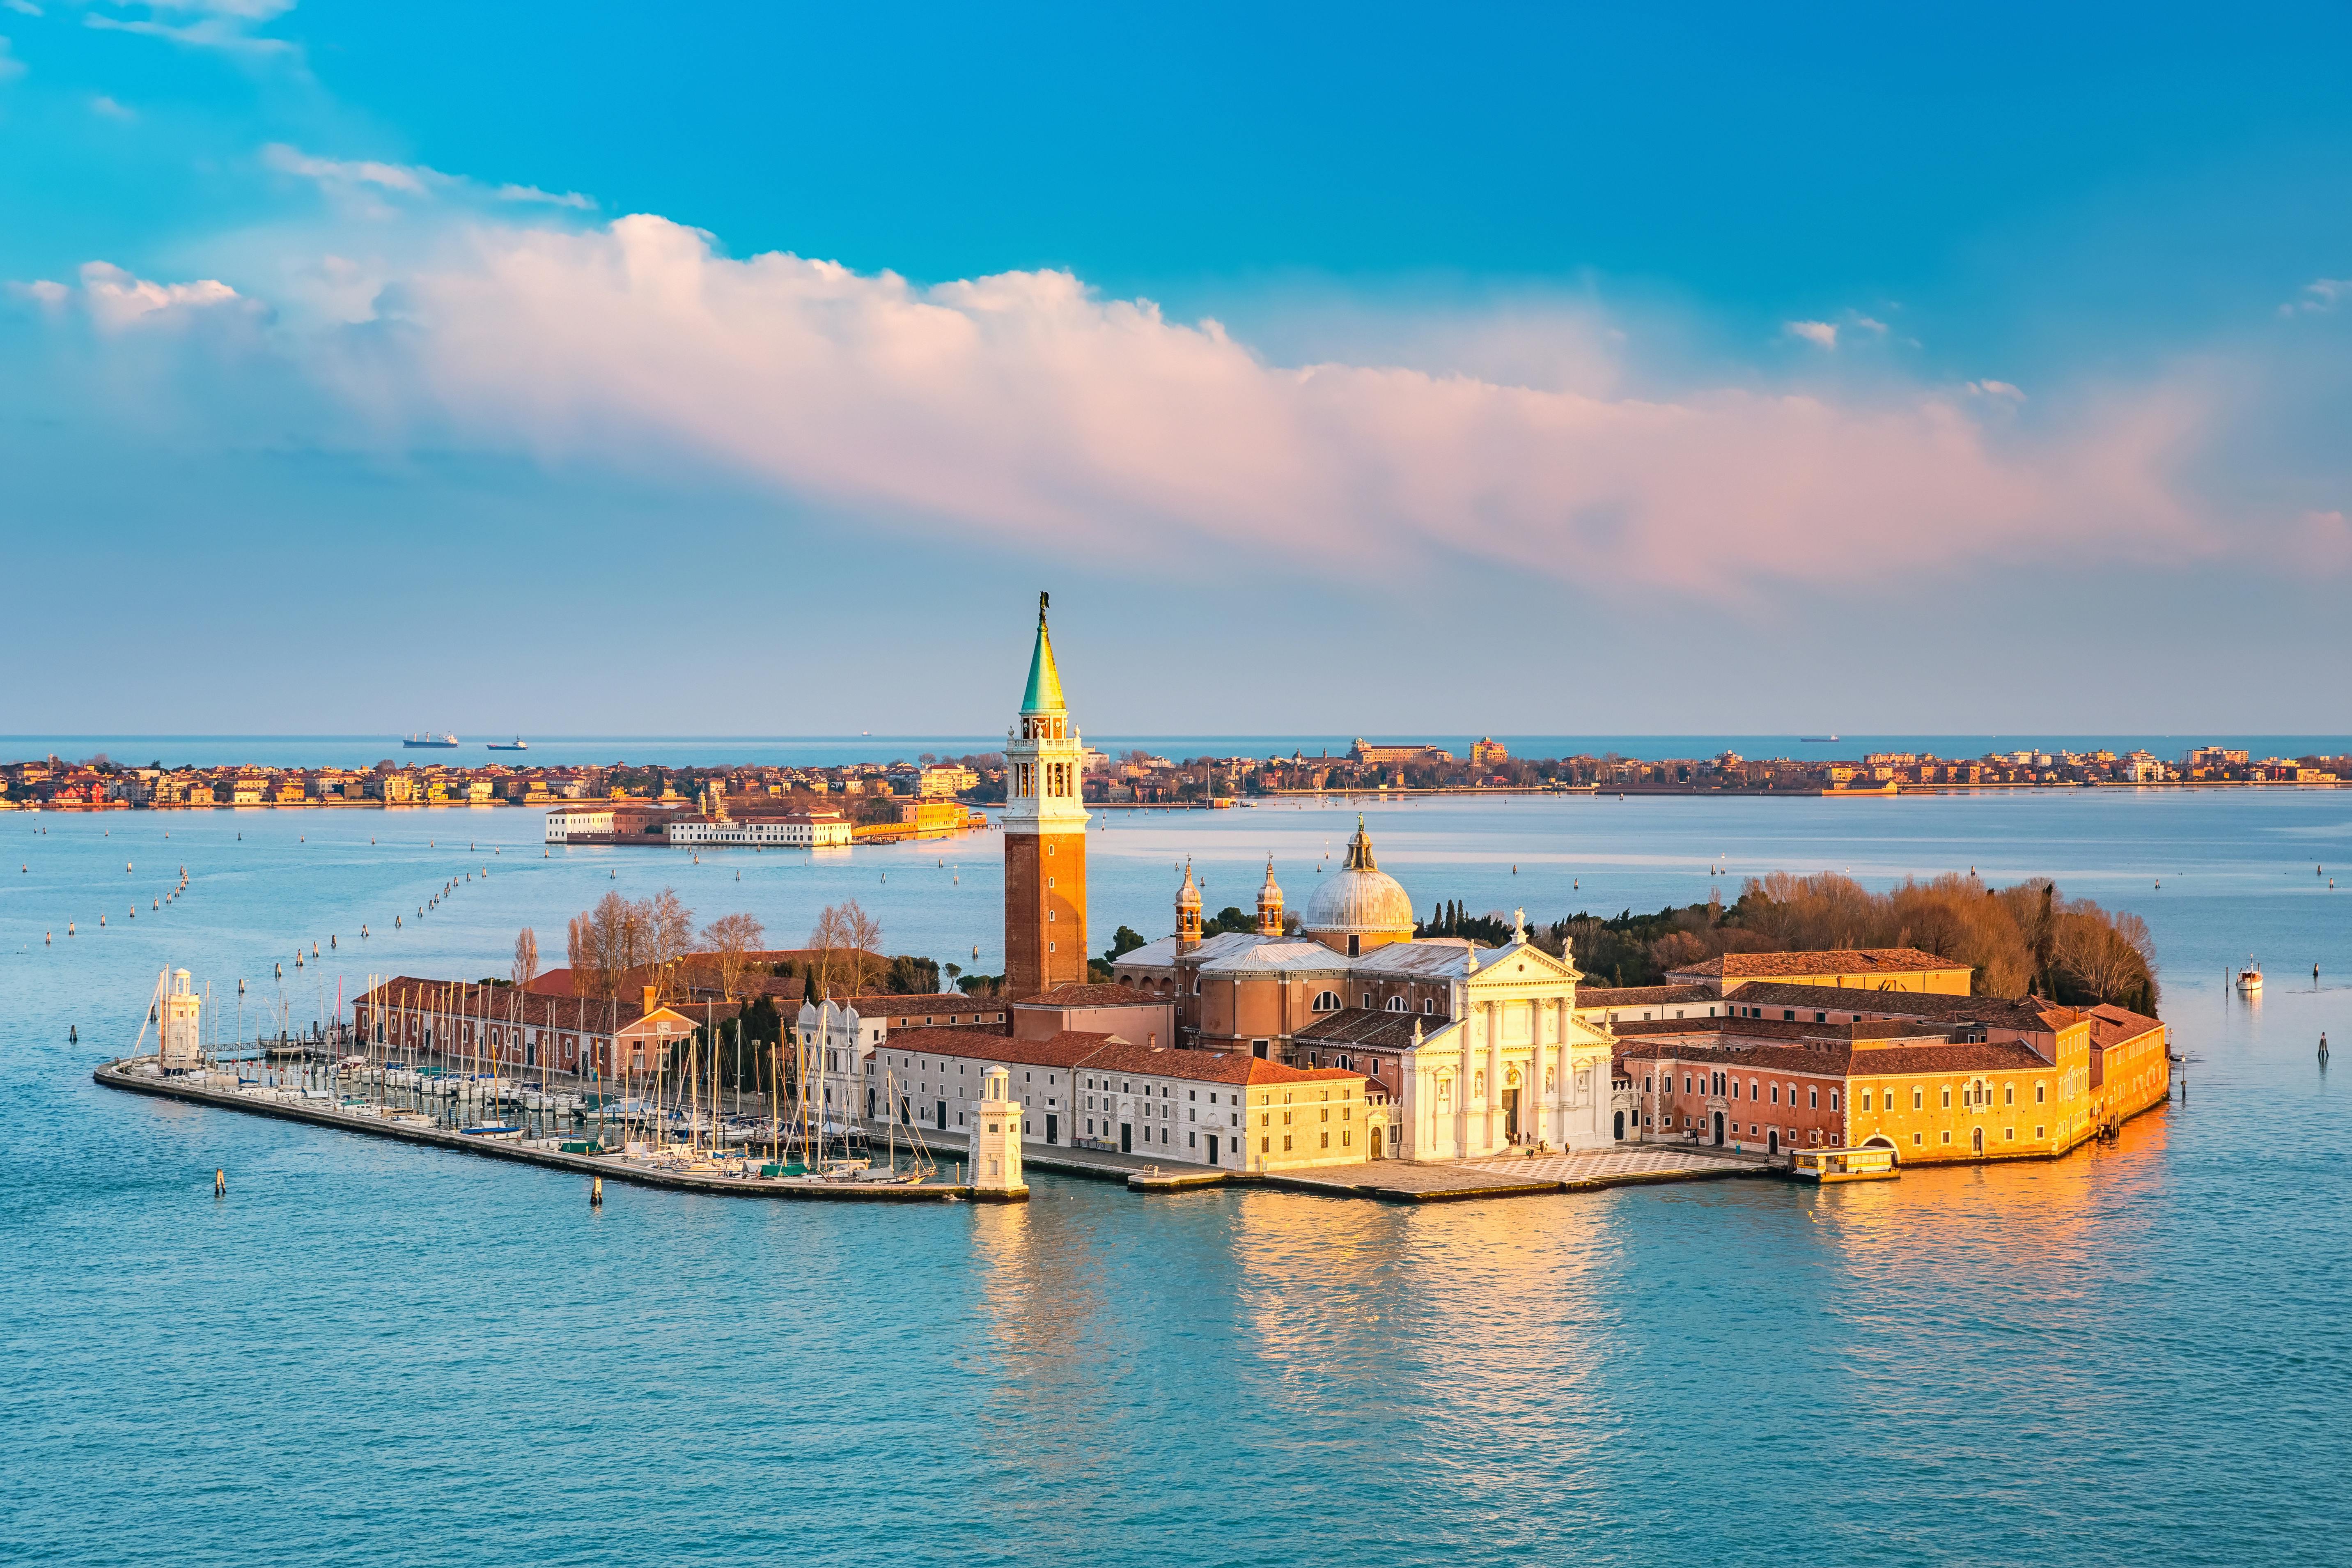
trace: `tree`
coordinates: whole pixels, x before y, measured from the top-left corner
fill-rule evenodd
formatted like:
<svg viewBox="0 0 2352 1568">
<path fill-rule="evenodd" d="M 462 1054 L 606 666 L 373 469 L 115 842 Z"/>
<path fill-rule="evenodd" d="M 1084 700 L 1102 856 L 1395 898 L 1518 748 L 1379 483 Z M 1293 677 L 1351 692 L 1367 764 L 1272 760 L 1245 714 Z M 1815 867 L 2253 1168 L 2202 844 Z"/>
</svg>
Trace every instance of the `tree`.
<svg viewBox="0 0 2352 1568">
<path fill-rule="evenodd" d="M 657 991 L 665 1000 L 671 996 L 677 965 L 691 949 L 694 932 L 692 910 L 686 906 L 672 889 L 667 888 L 642 907 L 641 917 L 645 934 L 646 950 L 644 961 L 655 967 Z"/>
<path fill-rule="evenodd" d="M 936 960 L 914 955 L 900 955 L 890 958 L 882 985 L 887 994 L 899 995 L 927 995 L 939 994 L 940 967 Z"/>
<path fill-rule="evenodd" d="M 821 911 L 808 944 L 817 953 L 815 981 L 816 1000 L 834 995 L 837 987 L 845 994 L 866 994 L 885 964 L 877 951 L 882 929 L 854 900 L 839 905 L 828 905 Z"/>
<path fill-rule="evenodd" d="M 1127 952 L 1148 945 L 1144 938 L 1123 923 L 1117 928 L 1110 946 L 1103 955 L 1103 962 L 1113 964 Z"/>
<path fill-rule="evenodd" d="M 513 983 L 518 988 L 527 986 L 537 977 L 540 968 L 539 952 L 534 931 L 530 926 L 521 929 L 516 940 L 510 973 Z"/>
<path fill-rule="evenodd" d="M 744 911 L 720 917 L 705 928 L 701 938 L 709 949 L 716 953 L 719 985 L 723 999 L 731 1003 L 742 995 L 743 983 L 750 968 L 749 952 L 760 950 L 764 941 L 764 925 L 754 916 Z"/>
</svg>

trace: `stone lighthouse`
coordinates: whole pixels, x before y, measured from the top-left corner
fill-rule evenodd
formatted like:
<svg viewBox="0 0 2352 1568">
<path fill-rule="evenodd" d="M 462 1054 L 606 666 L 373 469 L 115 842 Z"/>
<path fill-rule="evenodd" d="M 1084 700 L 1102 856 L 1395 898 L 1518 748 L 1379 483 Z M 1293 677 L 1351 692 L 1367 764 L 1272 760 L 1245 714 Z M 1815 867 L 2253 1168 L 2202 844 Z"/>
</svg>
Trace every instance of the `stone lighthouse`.
<svg viewBox="0 0 2352 1568">
<path fill-rule="evenodd" d="M 982 1075 L 982 1096 L 970 1132 L 970 1184 L 974 1198 L 1002 1201 L 1019 1200 L 1028 1195 L 1022 1167 L 1022 1105 L 1013 1100 L 1008 1068 L 992 1065 Z"/>
</svg>

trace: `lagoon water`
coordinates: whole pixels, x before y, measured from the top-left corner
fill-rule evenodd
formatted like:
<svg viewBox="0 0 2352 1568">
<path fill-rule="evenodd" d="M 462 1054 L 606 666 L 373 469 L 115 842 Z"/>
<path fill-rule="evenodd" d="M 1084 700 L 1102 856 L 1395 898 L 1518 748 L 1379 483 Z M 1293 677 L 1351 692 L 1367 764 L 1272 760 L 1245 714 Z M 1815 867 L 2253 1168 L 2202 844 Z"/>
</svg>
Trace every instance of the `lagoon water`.
<svg viewBox="0 0 2352 1568">
<path fill-rule="evenodd" d="M 0 953 L 0 1560 L 100 1563 L 2199 1563 L 2341 1561 L 2352 1510 L 2333 1472 L 2352 1430 L 2346 1106 L 2312 1048 L 2321 1029 L 2352 1045 L 2351 795 L 2283 791 L 2029 793 L 1876 800 L 1439 799 L 1372 812 L 1379 857 L 1417 899 L 1554 916 L 1688 902 L 1768 868 L 1847 869 L 1868 882 L 1973 867 L 1998 881 L 2037 873 L 2150 920 L 2189 1100 L 2138 1120 L 2113 1149 L 1825 1191 L 1746 1181 L 1414 1209 L 1231 1190 L 1159 1199 L 1042 1174 L 1025 1208 L 890 1209 L 720 1202 L 615 1187 L 593 1215 L 577 1179 L 99 1090 L 88 1068 L 126 1045 L 163 965 L 304 1021 L 379 973 L 501 973 L 518 925 L 558 953 L 564 918 L 604 892 L 675 886 L 703 918 L 745 908 L 795 942 L 824 902 L 853 895 L 881 918 L 889 946 L 995 971 L 1001 889 L 993 837 L 828 856 L 541 849 L 535 811 L 278 812 L 1 816 Z M 1192 856 L 1216 906 L 1249 903 L 1267 856 L 1299 904 L 1355 821 L 1339 804 L 1213 814 L 1103 814 L 1091 846 L 1094 931 L 1167 930 L 1175 862 Z M 2231 1000 L 2221 975 L 2252 952 L 2271 976 L 2259 1007 Z M 419 921 L 416 905 L 465 869 L 488 870 Z M 190 893 L 152 910 L 184 863 Z"/>
</svg>

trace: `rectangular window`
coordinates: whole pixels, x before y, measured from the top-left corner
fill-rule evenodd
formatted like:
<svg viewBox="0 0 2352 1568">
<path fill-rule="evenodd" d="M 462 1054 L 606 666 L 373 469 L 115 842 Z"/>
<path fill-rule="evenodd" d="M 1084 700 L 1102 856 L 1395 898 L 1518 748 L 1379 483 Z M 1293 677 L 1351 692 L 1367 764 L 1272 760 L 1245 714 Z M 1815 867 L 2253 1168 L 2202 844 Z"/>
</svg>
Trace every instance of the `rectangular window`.
<svg viewBox="0 0 2352 1568">
<path fill-rule="evenodd" d="M 1838 1091 L 1832 1089 L 1830 1096 L 1830 1107 L 1833 1111 L 1838 1109 L 1839 1101 Z M 1866 1094 L 1864 1109 L 1867 1109 L 1867 1097 Z"/>
<path fill-rule="evenodd" d="M 1915 1087 L 1914 1095 L 1914 1110 L 1919 1110 L 1924 1108 L 1924 1093 L 1922 1089 Z"/>
<path fill-rule="evenodd" d="M 1293 1144 L 1292 1135 L 1286 1133 L 1284 1138 L 1285 1150 L 1286 1153 L 1292 1152 Z"/>
<path fill-rule="evenodd" d="M 1915 1146 L 1918 1146 L 1922 1144 L 1924 1141 L 1923 1134 L 1915 1131 L 1914 1136 L 1914 1141 Z"/>
<path fill-rule="evenodd" d="M 1270 1152 L 1270 1138 L 1262 1136 L 1261 1141 L 1261 1153 Z"/>
<path fill-rule="evenodd" d="M 1941 1108 L 1949 1109 L 1951 1105 L 1951 1089 L 1948 1086 L 1943 1089 L 1941 1096 Z"/>
<path fill-rule="evenodd" d="M 1807 1090 L 1807 1101 L 1809 1110 L 1818 1108 L 1819 1102 L 1819 1091 L 1817 1088 L 1809 1087 Z"/>
<path fill-rule="evenodd" d="M 2041 1125 L 2037 1125 L 2035 1129 L 2034 1136 L 2036 1140 L 2042 1140 L 2045 1135 L 2045 1128 Z"/>
<path fill-rule="evenodd" d="M 2037 1083 L 2034 1091 L 2034 1103 L 2043 1103 L 2046 1085 Z"/>
<path fill-rule="evenodd" d="M 1329 1146 L 1328 1133 L 1328 1131 L 1321 1133 L 1321 1139 L 1320 1147 L 1328 1150 Z"/>
</svg>

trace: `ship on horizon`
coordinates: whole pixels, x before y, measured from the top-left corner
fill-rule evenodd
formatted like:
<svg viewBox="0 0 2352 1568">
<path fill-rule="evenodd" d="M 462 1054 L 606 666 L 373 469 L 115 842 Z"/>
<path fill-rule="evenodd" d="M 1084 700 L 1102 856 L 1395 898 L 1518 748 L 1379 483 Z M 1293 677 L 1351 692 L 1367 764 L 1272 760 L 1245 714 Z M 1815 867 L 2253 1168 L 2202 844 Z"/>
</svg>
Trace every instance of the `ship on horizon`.
<svg viewBox="0 0 2352 1568">
<path fill-rule="evenodd" d="M 1841 737 L 1833 733 L 1824 736 L 1809 736 L 1800 737 L 1801 743 L 1832 743 L 1839 742 Z"/>
<path fill-rule="evenodd" d="M 405 749 L 455 749 L 461 743 L 453 733 L 417 732 L 404 737 L 403 744 Z"/>
<path fill-rule="evenodd" d="M 486 749 L 495 752 L 507 751 L 526 751 L 530 748 L 528 742 L 519 736 L 509 742 L 486 742 Z"/>
</svg>

